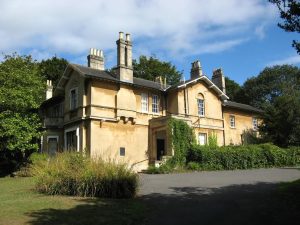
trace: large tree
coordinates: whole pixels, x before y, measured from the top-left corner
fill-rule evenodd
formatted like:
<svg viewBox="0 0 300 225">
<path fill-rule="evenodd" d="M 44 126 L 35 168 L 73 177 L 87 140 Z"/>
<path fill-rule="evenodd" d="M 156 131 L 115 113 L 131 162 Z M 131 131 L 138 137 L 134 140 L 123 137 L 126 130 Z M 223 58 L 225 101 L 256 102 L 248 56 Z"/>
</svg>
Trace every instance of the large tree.
<svg viewBox="0 0 300 225">
<path fill-rule="evenodd" d="M 277 6 L 279 10 L 281 19 L 283 19 L 283 23 L 279 23 L 278 26 L 288 32 L 295 32 L 300 33 L 300 4 L 299 0 L 269 0 L 269 1 Z M 297 50 L 298 54 L 300 54 L 300 45 L 299 41 L 293 40 L 293 42 L 292 46 Z"/>
<path fill-rule="evenodd" d="M 232 101 L 237 101 L 239 92 L 241 91 L 241 86 L 233 80 L 227 77 L 225 77 L 226 90 L 226 94 L 230 99 Z"/>
<path fill-rule="evenodd" d="M 40 70 L 41 76 L 45 77 L 48 80 L 52 80 L 53 85 L 55 88 L 57 84 L 62 75 L 65 70 L 67 65 L 68 65 L 68 61 L 67 60 L 63 58 L 59 58 L 55 56 L 54 56 L 51 58 L 46 60 L 42 60 L 39 64 L 39 68 Z"/>
<path fill-rule="evenodd" d="M 300 117 L 300 69 L 297 67 L 289 65 L 284 65 L 280 66 L 266 67 L 257 77 L 253 77 L 247 80 L 242 87 L 239 97 L 243 102 L 263 109 L 265 112 L 262 116 L 265 124 L 261 127 L 261 131 L 264 137 L 270 141 L 282 146 L 293 145 L 299 145 L 299 141 L 300 127 L 299 123 Z"/>
<path fill-rule="evenodd" d="M 145 79 L 154 81 L 156 77 L 162 76 L 163 79 L 166 78 L 168 84 L 172 85 L 178 83 L 180 80 L 182 76 L 182 72 L 177 71 L 176 67 L 169 62 L 160 61 L 160 60 L 155 57 L 151 56 L 152 57 L 147 57 L 142 55 L 143 56 L 140 56 L 138 62 L 137 60 L 133 60 L 133 66 L 134 76 L 137 77 Z"/>
<path fill-rule="evenodd" d="M 10 56 L 5 56 L 4 61 L 0 65 L 0 144 L 0 151 L 12 151 L 27 152 L 36 151 L 38 148 L 38 144 L 37 140 L 40 136 L 40 128 L 41 126 L 37 111 L 44 98 L 45 83 L 39 72 L 38 63 L 31 58 L 31 56 L 20 56 L 15 54 Z"/>
</svg>

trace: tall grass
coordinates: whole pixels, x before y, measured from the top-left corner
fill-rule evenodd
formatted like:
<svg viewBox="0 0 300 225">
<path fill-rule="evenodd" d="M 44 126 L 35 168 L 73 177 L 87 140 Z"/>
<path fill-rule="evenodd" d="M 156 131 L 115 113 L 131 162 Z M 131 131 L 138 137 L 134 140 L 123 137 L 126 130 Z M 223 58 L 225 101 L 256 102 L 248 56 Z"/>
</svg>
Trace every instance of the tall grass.
<svg viewBox="0 0 300 225">
<path fill-rule="evenodd" d="M 136 174 L 128 168 L 126 164 L 119 164 L 113 161 L 105 161 L 100 158 L 96 159 L 91 159 L 80 154 L 76 153 L 70 153 L 66 152 L 57 154 L 55 157 L 51 157 L 46 160 L 39 160 L 35 163 L 33 163 L 32 172 L 36 179 L 36 190 L 43 193 L 54 195 L 69 195 L 95 197 L 126 198 L 134 197 L 136 193 L 138 185 L 138 178 Z"/>
</svg>

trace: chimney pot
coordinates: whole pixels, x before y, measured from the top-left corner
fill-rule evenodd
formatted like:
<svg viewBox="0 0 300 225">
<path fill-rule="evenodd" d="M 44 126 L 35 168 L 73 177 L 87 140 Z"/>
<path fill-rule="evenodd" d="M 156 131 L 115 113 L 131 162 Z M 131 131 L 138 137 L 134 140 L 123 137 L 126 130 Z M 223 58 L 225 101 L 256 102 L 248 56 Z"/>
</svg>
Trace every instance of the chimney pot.
<svg viewBox="0 0 300 225">
<path fill-rule="evenodd" d="M 131 41 L 130 38 L 130 34 L 128 32 L 126 35 L 126 41 L 129 41 L 127 42 Z"/>
<path fill-rule="evenodd" d="M 119 39 L 123 39 L 124 37 L 124 33 L 123 32 L 119 32 Z"/>
</svg>

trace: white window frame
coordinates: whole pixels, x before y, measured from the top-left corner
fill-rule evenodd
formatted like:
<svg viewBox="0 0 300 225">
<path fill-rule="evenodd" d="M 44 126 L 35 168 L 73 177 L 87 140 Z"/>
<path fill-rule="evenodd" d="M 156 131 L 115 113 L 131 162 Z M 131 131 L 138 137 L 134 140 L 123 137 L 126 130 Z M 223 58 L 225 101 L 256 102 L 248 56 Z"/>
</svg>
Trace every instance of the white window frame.
<svg viewBox="0 0 300 225">
<path fill-rule="evenodd" d="M 78 106 L 78 88 L 72 88 L 71 90 L 70 88 L 69 96 L 70 110 L 75 110 Z M 73 105 L 72 92 L 75 91 L 76 101 L 74 107 Z"/>
<path fill-rule="evenodd" d="M 65 129 L 64 134 L 64 146 L 66 151 L 67 149 L 67 133 L 69 132 L 76 131 L 77 142 L 76 151 L 79 152 L 79 145 L 80 147 L 79 142 L 80 139 L 79 134 L 79 127 L 70 127 L 72 128 Z"/>
<path fill-rule="evenodd" d="M 199 99 L 198 97 L 197 101 L 198 115 L 198 116 L 203 117 L 205 117 L 205 103 L 204 99 Z"/>
<path fill-rule="evenodd" d="M 141 93 L 141 112 L 148 113 L 148 94 L 146 93 Z"/>
<path fill-rule="evenodd" d="M 258 130 L 258 121 L 256 117 L 253 117 L 252 120 L 253 128 L 254 130 Z"/>
<path fill-rule="evenodd" d="M 152 112 L 155 113 L 159 113 L 159 99 L 158 95 L 152 95 Z"/>
<path fill-rule="evenodd" d="M 236 127 L 235 116 L 234 115 L 230 115 L 229 118 L 230 128 L 235 128 Z"/>
<path fill-rule="evenodd" d="M 201 145 L 206 145 L 207 143 L 207 133 L 198 133 L 198 144 Z M 200 136 L 204 136 L 204 143 L 201 143 Z"/>
</svg>

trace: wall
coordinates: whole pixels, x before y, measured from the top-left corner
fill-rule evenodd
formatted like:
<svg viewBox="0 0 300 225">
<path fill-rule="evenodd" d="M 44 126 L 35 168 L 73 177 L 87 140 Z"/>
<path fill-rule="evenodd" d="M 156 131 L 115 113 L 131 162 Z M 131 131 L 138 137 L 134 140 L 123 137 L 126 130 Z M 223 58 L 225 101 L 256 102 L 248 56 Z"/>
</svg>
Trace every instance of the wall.
<svg viewBox="0 0 300 225">
<path fill-rule="evenodd" d="M 229 145 L 232 144 L 237 145 L 242 144 L 242 140 L 241 136 L 245 130 L 249 129 L 253 129 L 253 127 L 252 118 L 256 116 L 256 115 L 249 112 L 244 112 L 239 110 L 227 108 L 224 108 L 224 117 L 225 137 L 225 145 Z M 230 125 L 230 115 L 236 116 L 235 117 L 235 128 L 231 128 Z"/>
<path fill-rule="evenodd" d="M 207 85 L 207 84 L 200 80 L 196 83 L 189 84 L 184 88 L 177 89 L 172 91 L 168 94 L 168 111 L 174 114 L 177 114 L 185 118 L 189 118 L 193 127 L 195 131 L 195 136 L 198 140 L 198 133 L 206 133 L 208 137 L 213 131 L 217 136 L 219 146 L 224 145 L 223 132 L 222 104 L 218 95 L 211 89 Z M 204 97 L 205 110 L 205 116 L 198 116 L 198 108 L 197 99 L 200 93 Z M 184 112 L 186 107 L 186 113 Z"/>
<path fill-rule="evenodd" d="M 92 157 L 102 157 L 102 158 L 115 160 L 119 162 L 125 162 L 131 165 L 134 165 L 134 170 L 139 171 L 147 168 L 148 164 L 148 126 L 138 125 L 134 125 L 130 122 L 125 123 L 121 120 L 117 122 L 101 122 L 96 120 L 92 120 L 90 125 L 91 129 L 91 143 L 92 143 L 90 152 Z M 125 147 L 125 156 L 120 156 L 120 147 Z"/>
</svg>

